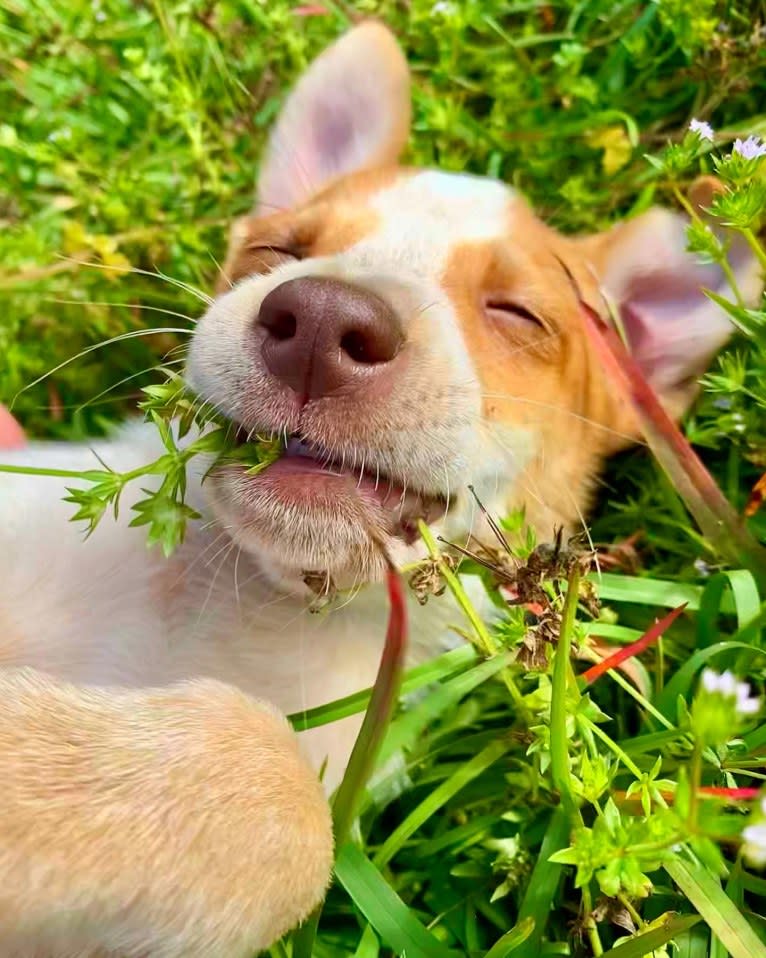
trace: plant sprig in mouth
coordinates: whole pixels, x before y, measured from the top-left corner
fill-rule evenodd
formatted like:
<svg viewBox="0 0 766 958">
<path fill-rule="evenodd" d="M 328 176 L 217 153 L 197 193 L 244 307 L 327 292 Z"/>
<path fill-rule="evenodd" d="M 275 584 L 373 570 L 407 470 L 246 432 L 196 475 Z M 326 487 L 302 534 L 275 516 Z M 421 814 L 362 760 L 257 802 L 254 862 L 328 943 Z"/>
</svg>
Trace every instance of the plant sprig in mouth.
<svg viewBox="0 0 766 958">
<path fill-rule="evenodd" d="M 184 540 L 188 522 L 201 518 L 199 513 L 186 502 L 188 467 L 197 456 L 212 457 L 212 463 L 204 474 L 206 478 L 219 464 L 237 462 L 255 474 L 277 459 L 284 447 L 279 437 L 243 436 L 234 423 L 224 418 L 192 392 L 178 373 L 165 369 L 165 382 L 143 388 L 144 398 L 139 404 L 146 420 L 152 422 L 158 430 L 165 452 L 155 459 L 130 471 L 118 472 L 99 459 L 104 468 L 79 471 L 0 465 L 0 471 L 34 475 L 45 475 L 76 480 L 86 486 L 68 487 L 65 499 L 78 507 L 71 520 L 86 522 L 86 538 L 94 531 L 109 508 L 117 518 L 123 490 L 131 483 L 153 476 L 162 476 L 160 484 L 155 490 L 141 487 L 144 497 L 130 506 L 134 514 L 129 526 L 147 526 L 148 546 L 160 545 L 166 557 L 171 555 Z M 193 430 L 199 434 L 186 443 L 182 442 Z"/>
</svg>

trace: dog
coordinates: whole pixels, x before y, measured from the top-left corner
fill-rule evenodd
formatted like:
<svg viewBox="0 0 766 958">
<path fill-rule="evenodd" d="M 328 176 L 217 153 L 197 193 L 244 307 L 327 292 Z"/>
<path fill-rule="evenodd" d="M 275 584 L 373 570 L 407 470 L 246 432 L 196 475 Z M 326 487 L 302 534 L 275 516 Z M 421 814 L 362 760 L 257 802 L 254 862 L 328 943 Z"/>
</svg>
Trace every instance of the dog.
<svg viewBox="0 0 766 958">
<path fill-rule="evenodd" d="M 654 208 L 597 236 L 565 237 L 542 223 L 518 193 L 495 179 L 400 166 L 411 122 L 408 66 L 392 34 L 377 22 L 353 27 L 317 58 L 286 99 L 262 161 L 255 210 L 235 224 L 216 296 L 191 337 L 186 379 L 197 394 L 246 433 L 284 435 L 285 454 L 258 475 L 228 464 L 202 482 L 203 466 L 189 479 L 189 502 L 204 515 L 169 561 L 147 548 L 141 530 L 129 529 L 130 486 L 117 521 L 106 518 L 85 543 L 62 498 L 71 480 L 3 475 L 0 485 L 0 953 L 18 958 L 252 956 L 299 922 L 322 900 L 334 854 L 326 793 L 337 787 L 359 726 L 357 717 L 294 736 L 283 717 L 368 687 L 374 680 L 386 627 L 385 552 L 400 566 L 424 556 L 418 520 L 455 543 L 488 533 L 468 486 L 494 515 L 521 508 L 540 538 L 581 522 L 605 457 L 639 438 L 631 409 L 619 399 L 590 346 L 567 272 L 597 309 L 604 289 L 615 304 L 635 358 L 671 413 L 679 417 L 694 398 L 695 381 L 730 334 L 729 321 L 701 289 L 730 292 L 717 266 L 700 266 L 685 250 L 685 221 L 676 213 Z M 115 438 L 86 445 L 32 444 L 2 459 L 63 470 L 108 466 L 123 472 L 149 461 L 162 450 L 153 426 L 130 424 Z M 458 613 L 447 597 L 410 609 L 412 662 L 437 653 Z M 761 291 L 758 267 L 748 255 L 734 256 L 738 287 L 751 299 Z M 317 580 L 342 595 L 328 612 L 311 615 Z"/>
</svg>

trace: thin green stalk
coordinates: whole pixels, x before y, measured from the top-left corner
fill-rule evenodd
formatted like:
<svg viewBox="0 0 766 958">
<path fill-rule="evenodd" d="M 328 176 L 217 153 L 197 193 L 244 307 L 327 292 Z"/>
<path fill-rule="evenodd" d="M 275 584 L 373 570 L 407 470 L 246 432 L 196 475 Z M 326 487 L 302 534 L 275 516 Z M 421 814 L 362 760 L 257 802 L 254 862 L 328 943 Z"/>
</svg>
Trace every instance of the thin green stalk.
<svg viewBox="0 0 766 958">
<path fill-rule="evenodd" d="M 736 278 L 725 254 L 718 263 L 740 307 L 745 303 L 739 290 Z M 677 184 L 673 184 L 673 192 L 676 199 L 694 221 L 698 223 L 703 223 L 702 219 L 683 193 Z"/>
<path fill-rule="evenodd" d="M 579 825 L 583 824 L 582 816 L 574 796 L 567 743 L 566 728 L 568 691 L 570 685 L 579 693 L 570 658 L 578 602 L 581 573 L 579 566 L 575 562 L 568 580 L 559 639 L 554 661 L 551 694 L 550 734 L 551 774 L 554 785 L 559 793 L 563 808 L 568 817 Z M 582 889 L 583 908 L 585 915 L 585 928 L 594 956 L 602 956 L 603 950 L 597 926 L 592 916 L 593 905 L 590 890 L 586 884 Z"/>
<path fill-rule="evenodd" d="M 419 531 L 428 551 L 430 558 L 439 565 L 439 569 L 458 604 L 475 631 L 479 647 L 485 656 L 490 657 L 497 654 L 498 648 L 491 634 L 476 611 L 466 593 L 459 578 L 445 561 L 428 526 L 421 520 L 419 524 Z M 530 712 L 518 687 L 509 669 L 504 668 L 500 674 L 517 710 L 527 718 L 531 717 Z"/>
<path fill-rule="evenodd" d="M 750 228 L 744 228 L 741 232 L 760 264 L 763 270 L 766 271 L 766 253 L 758 239 Z"/>
<path fill-rule="evenodd" d="M 430 530 L 424 522 L 419 520 L 419 532 L 427 548 L 430 558 L 439 565 L 439 570 L 459 605 L 474 629 L 483 653 L 488 656 L 496 653 L 497 648 L 489 632 L 470 601 L 458 577 L 446 563 Z"/>
<path fill-rule="evenodd" d="M 559 793 L 567 814 L 581 822 L 581 818 L 572 787 L 566 731 L 568 687 L 571 671 L 570 656 L 579 591 L 581 573 L 579 567 L 575 563 L 569 577 L 558 644 L 554 660 L 551 695 L 550 730 L 551 772 L 554 786 Z"/>
<path fill-rule="evenodd" d="M 35 476 L 65 478 L 68 479 L 82 479 L 84 474 L 80 471 L 70 470 L 52 469 L 40 467 L 6 465 L 7 464 L 0 464 L 0 473 Z"/>
<path fill-rule="evenodd" d="M 615 669 L 609 669 L 607 674 L 646 711 L 668 730 L 676 727 L 644 696 L 622 675 Z"/>
<path fill-rule="evenodd" d="M 699 802 L 699 791 L 701 783 L 702 773 L 702 750 L 698 742 L 695 745 L 690 764 L 691 776 L 691 787 L 689 803 L 688 820 L 688 825 L 691 832 L 695 833 L 697 829 Z"/>
<path fill-rule="evenodd" d="M 603 742 L 632 774 L 639 780 L 644 776 L 641 770 L 615 741 L 595 723 L 590 723 L 591 730 Z"/>
<path fill-rule="evenodd" d="M 589 886 L 587 884 L 582 887 L 582 900 L 584 913 L 584 923 L 586 934 L 590 943 L 593 954 L 597 958 L 604 953 L 597 926 L 592 916 L 593 906 L 592 898 Z"/>
<path fill-rule="evenodd" d="M 669 849 L 681 842 L 685 841 L 687 837 L 684 833 L 677 832 L 668 836 L 665 840 L 653 842 L 641 843 L 629 846 L 631 853 L 635 855 L 651 855 Z"/>
<path fill-rule="evenodd" d="M 629 914 L 639 931 L 645 924 L 642 917 L 633 905 L 628 897 L 624 893 L 620 893 L 617 898 Z"/>
</svg>

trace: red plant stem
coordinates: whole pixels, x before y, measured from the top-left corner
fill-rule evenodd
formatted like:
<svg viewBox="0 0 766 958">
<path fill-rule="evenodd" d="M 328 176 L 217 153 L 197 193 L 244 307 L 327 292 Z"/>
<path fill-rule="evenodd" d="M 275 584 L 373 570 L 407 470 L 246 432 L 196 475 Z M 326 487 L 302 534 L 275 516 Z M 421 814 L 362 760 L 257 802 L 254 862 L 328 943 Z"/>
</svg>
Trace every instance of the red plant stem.
<svg viewBox="0 0 766 958">
<path fill-rule="evenodd" d="M 348 763 L 344 777 L 333 801 L 332 812 L 336 849 L 340 849 L 346 842 L 365 786 L 371 773 L 396 705 L 403 671 L 407 640 L 407 611 L 402 579 L 386 552 L 381 549 L 387 565 L 386 580 L 390 607 L 386 638 L 375 682 L 365 715 Z M 321 903 L 303 924 L 293 934 L 293 958 L 311 958 L 323 906 Z"/>
<path fill-rule="evenodd" d="M 390 608 L 386 638 L 379 668 L 368 706 L 343 779 L 333 803 L 333 813 L 336 845 L 339 849 L 347 839 L 362 792 L 372 770 L 396 704 L 404 665 L 407 634 L 407 609 L 402 580 L 393 565 L 389 563 L 386 579 Z"/>
<path fill-rule="evenodd" d="M 586 685 L 593 682 L 606 672 L 619 666 L 627 659 L 639 654 L 659 639 L 686 607 L 687 603 L 684 603 L 667 614 L 661 619 L 656 622 L 636 641 L 617 651 L 585 671 L 580 677 L 580 681 Z"/>
<path fill-rule="evenodd" d="M 766 589 L 766 551 L 750 534 L 680 430 L 671 419 L 637 363 L 630 354 L 617 333 L 583 298 L 572 274 L 562 262 L 580 306 L 587 335 L 595 351 L 614 383 L 635 412 L 646 440 L 659 463 L 667 474 L 712 547 L 734 564 L 749 568 L 762 587 Z"/>
<path fill-rule="evenodd" d="M 729 800 L 743 800 L 750 801 L 756 799 L 760 793 L 760 789 L 749 787 L 733 788 L 706 786 L 699 788 L 699 793 L 705 797 L 718 798 Z"/>
</svg>

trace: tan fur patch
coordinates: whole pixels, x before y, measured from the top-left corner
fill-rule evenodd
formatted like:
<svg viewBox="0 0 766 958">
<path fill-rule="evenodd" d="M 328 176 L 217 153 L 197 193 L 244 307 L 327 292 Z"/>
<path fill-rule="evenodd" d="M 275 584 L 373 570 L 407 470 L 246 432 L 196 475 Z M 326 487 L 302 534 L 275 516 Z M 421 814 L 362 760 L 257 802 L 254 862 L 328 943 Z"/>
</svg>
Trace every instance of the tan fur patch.
<svg viewBox="0 0 766 958">
<path fill-rule="evenodd" d="M 376 231 L 380 217 L 368 204 L 369 197 L 408 173 L 394 166 L 389 166 L 361 172 L 344 177 L 325 189 L 300 208 L 265 216 L 250 215 L 239 219 L 232 228 L 228 253 L 217 287 L 217 293 L 225 292 L 232 285 L 245 277 L 267 272 L 292 258 L 283 251 L 293 252 L 301 258 L 335 255 L 346 250 Z"/>
<path fill-rule="evenodd" d="M 540 529 L 550 528 L 558 522 L 575 523 L 590 497 L 591 478 L 610 439 L 611 389 L 595 363 L 586 339 L 579 307 L 560 260 L 564 261 L 588 293 L 595 298 L 595 285 L 577 245 L 547 228 L 526 207 L 519 204 L 513 208 L 513 236 L 504 244 L 489 242 L 463 244 L 453 250 L 442 283 L 453 304 L 483 391 L 483 412 L 487 420 L 498 425 L 527 428 L 535 437 L 537 452 L 510 496 L 509 508 L 526 502 L 528 516 Z M 540 318 L 543 327 L 524 317 L 488 315 L 484 307 L 486 301 L 516 304 Z"/>
</svg>

